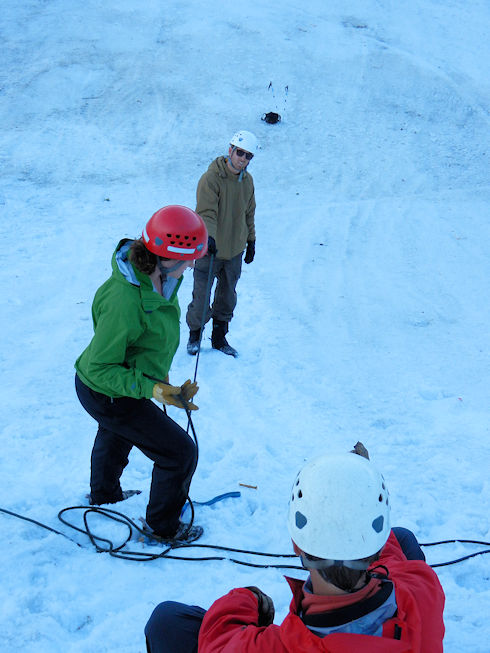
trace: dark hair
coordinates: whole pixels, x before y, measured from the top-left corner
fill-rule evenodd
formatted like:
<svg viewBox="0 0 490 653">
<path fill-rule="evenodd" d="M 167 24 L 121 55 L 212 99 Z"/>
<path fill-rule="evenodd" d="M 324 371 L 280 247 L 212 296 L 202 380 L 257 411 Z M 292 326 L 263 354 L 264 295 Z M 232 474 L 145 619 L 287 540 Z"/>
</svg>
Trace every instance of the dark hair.
<svg viewBox="0 0 490 653">
<path fill-rule="evenodd" d="M 129 254 L 129 260 L 141 273 L 149 275 L 153 273 L 157 264 L 158 256 L 148 250 L 141 239 L 137 240 L 134 240 L 130 247 Z"/>
<path fill-rule="evenodd" d="M 361 579 L 366 574 L 366 570 L 360 570 L 352 569 L 343 565 L 331 565 L 317 570 L 323 579 L 344 591 L 352 592 Z M 366 563 L 366 569 L 373 562 L 379 559 L 380 551 L 370 556 L 359 560 Z M 322 560 L 309 555 L 304 555 L 304 566 L 308 569 L 308 560 L 317 561 Z"/>
</svg>

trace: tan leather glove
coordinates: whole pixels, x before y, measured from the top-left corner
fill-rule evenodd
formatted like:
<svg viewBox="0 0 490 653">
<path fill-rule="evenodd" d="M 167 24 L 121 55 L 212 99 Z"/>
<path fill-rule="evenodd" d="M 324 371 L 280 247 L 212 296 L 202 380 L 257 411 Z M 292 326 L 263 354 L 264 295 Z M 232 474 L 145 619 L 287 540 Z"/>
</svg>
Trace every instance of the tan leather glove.
<svg viewBox="0 0 490 653">
<path fill-rule="evenodd" d="M 158 401 L 166 405 L 173 405 L 181 409 L 194 410 L 198 410 L 198 406 L 190 401 L 194 397 L 198 390 L 197 383 L 188 380 L 181 386 L 175 386 L 163 383 L 156 383 L 153 388 L 153 397 Z"/>
<path fill-rule="evenodd" d="M 189 378 L 181 387 L 181 392 L 184 398 L 189 403 L 197 393 L 199 388 L 196 382 L 192 382 Z M 196 408 L 197 410 L 197 405 Z"/>
</svg>

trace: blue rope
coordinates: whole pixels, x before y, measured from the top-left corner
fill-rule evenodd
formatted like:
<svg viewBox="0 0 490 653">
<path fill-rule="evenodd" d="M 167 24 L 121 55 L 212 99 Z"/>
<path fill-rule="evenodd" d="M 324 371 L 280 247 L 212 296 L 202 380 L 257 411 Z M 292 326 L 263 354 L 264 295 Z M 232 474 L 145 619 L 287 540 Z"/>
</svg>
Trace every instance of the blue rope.
<svg viewBox="0 0 490 653">
<path fill-rule="evenodd" d="M 241 492 L 237 491 L 231 491 L 218 495 L 211 499 L 203 502 L 193 501 L 193 505 L 206 506 L 210 506 L 218 502 L 228 498 L 241 498 Z M 182 509 L 181 513 L 181 517 L 183 516 L 189 506 L 189 503 L 186 503 Z"/>
</svg>

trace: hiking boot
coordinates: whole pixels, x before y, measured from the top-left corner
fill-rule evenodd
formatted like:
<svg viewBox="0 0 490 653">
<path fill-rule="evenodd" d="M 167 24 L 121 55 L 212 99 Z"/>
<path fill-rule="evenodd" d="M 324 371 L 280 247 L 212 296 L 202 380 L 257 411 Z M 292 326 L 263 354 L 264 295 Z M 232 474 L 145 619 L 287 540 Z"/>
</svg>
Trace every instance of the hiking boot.
<svg viewBox="0 0 490 653">
<path fill-rule="evenodd" d="M 141 494 L 141 490 L 122 490 L 121 495 L 117 497 L 102 496 L 98 495 L 92 496 L 92 494 L 87 494 L 86 497 L 89 501 L 89 505 L 113 504 L 118 502 L 123 501 L 135 495 Z"/>
<path fill-rule="evenodd" d="M 181 522 L 175 534 L 170 538 L 169 543 L 182 544 L 190 543 L 195 541 L 201 537 L 203 533 L 203 527 L 196 525 L 191 525 Z"/>
<path fill-rule="evenodd" d="M 227 341 L 225 336 L 228 331 L 228 323 L 226 322 L 214 320 L 213 323 L 213 327 L 211 339 L 212 347 L 213 348 L 222 352 L 223 353 L 235 357 L 239 356 L 237 350 L 232 347 Z"/>
<path fill-rule="evenodd" d="M 187 344 L 187 351 L 189 355 L 196 355 L 199 350 L 200 342 L 200 329 L 196 330 L 190 330 L 189 340 Z"/>
<path fill-rule="evenodd" d="M 140 517 L 140 520 L 143 524 L 142 529 L 143 533 L 151 540 L 162 542 L 171 546 L 182 544 L 188 544 L 195 541 L 201 537 L 203 533 L 203 528 L 198 525 L 190 525 L 183 522 L 180 522 L 176 532 L 172 535 L 162 534 L 156 532 L 148 525 L 144 519 Z"/>
</svg>

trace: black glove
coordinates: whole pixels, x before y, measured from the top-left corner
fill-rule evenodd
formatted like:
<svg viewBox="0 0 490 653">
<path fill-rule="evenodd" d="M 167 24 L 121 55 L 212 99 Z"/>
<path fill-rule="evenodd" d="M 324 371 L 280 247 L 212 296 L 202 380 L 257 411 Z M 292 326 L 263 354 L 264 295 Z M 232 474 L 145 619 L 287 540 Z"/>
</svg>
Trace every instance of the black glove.
<svg viewBox="0 0 490 653">
<path fill-rule="evenodd" d="M 208 240 L 208 249 L 207 253 L 210 255 L 216 256 L 217 252 L 217 249 L 215 239 L 209 235 Z"/>
<path fill-rule="evenodd" d="M 275 614 L 275 610 L 272 598 L 267 595 L 258 588 L 254 586 L 244 588 L 252 592 L 257 597 L 258 603 L 258 625 L 259 627 L 272 625 Z"/>
<path fill-rule="evenodd" d="M 254 259 L 255 253 L 255 241 L 248 241 L 244 260 L 246 264 L 250 264 Z"/>
</svg>

